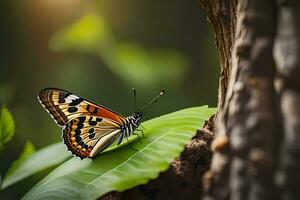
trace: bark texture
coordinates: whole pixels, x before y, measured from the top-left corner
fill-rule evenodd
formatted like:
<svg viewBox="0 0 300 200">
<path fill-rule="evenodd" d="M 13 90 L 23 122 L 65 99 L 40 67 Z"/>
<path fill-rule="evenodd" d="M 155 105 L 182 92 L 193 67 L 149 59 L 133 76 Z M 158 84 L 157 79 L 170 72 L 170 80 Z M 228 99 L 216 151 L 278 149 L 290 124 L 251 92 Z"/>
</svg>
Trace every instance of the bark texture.
<svg viewBox="0 0 300 200">
<path fill-rule="evenodd" d="M 220 67 L 221 67 L 220 72 L 219 82 L 218 97 L 218 108 L 222 108 L 225 101 L 226 90 L 227 91 L 228 82 L 231 70 L 231 58 L 232 48 L 233 44 L 236 25 L 236 16 L 237 0 L 198 0 L 203 9 L 206 10 L 209 22 L 213 25 L 215 33 L 215 39 L 217 47 L 219 51 Z"/>
<path fill-rule="evenodd" d="M 278 76 L 278 88 L 281 95 L 280 101 L 280 105 L 282 112 L 282 117 L 284 132 L 282 156 L 280 160 L 280 165 L 281 169 L 279 173 L 279 178 L 277 178 L 277 183 L 282 189 L 282 199 L 300 199 L 300 121 L 300 2 L 293 0 L 280 0 L 278 4 L 279 11 L 277 36 L 275 46 L 275 58 L 277 66 Z"/>
<path fill-rule="evenodd" d="M 300 20 L 300 2 L 291 0 L 282 0 L 277 2 L 273 0 L 241 0 L 237 2 L 235 35 L 231 56 L 229 78 L 224 102 L 219 104 L 218 119 L 216 125 L 216 138 L 211 146 L 214 151 L 211 167 L 204 177 L 204 184 L 206 191 L 205 199 L 300 199 L 300 102 Z M 204 6 L 210 16 L 211 9 L 221 6 L 224 2 L 215 1 L 220 5 L 208 8 Z M 233 14 L 234 9 L 227 9 Z M 215 23 L 221 23 L 217 21 L 211 21 Z M 219 24 L 214 24 L 215 28 Z"/>
<path fill-rule="evenodd" d="M 219 112 L 221 119 L 218 123 L 218 137 L 215 141 L 213 146 L 216 150 L 211 167 L 211 171 L 213 178 L 208 197 L 214 196 L 217 199 L 272 199 L 273 189 L 272 177 L 274 169 L 274 142 L 272 138 L 276 138 L 278 127 L 276 121 L 275 91 L 273 86 L 275 67 L 272 54 L 273 49 L 273 45 L 276 29 L 276 23 L 275 2 L 271 0 L 246 0 L 238 2 L 237 13 L 237 23 L 234 46 L 232 54 L 232 69 L 226 97 L 223 108 Z"/>
</svg>

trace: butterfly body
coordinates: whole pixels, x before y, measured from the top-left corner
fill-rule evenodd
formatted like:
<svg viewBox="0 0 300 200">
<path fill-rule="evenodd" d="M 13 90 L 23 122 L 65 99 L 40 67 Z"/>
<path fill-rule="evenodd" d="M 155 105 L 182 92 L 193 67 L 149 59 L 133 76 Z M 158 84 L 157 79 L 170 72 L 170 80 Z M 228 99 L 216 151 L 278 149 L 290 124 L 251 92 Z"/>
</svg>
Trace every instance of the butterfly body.
<svg viewBox="0 0 300 200">
<path fill-rule="evenodd" d="M 139 127 L 142 116 L 142 112 L 135 112 L 132 116 L 125 117 L 109 109 L 99 105 L 66 91 L 53 88 L 48 88 L 41 90 L 38 96 L 40 102 L 59 126 L 63 126 L 63 133 L 62 135 L 64 142 L 69 150 L 74 154 L 82 159 L 89 157 L 93 157 L 98 153 L 102 151 L 116 141 L 118 145 L 126 138 L 132 134 Z"/>
</svg>

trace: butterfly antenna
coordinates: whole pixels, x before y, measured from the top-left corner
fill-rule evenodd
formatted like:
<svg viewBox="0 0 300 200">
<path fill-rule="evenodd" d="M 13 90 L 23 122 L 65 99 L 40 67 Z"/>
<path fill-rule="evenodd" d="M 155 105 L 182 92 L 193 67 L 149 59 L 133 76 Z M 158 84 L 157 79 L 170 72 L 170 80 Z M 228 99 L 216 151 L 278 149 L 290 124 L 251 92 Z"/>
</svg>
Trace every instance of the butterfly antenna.
<svg viewBox="0 0 300 200">
<path fill-rule="evenodd" d="M 137 111 L 137 98 L 136 95 L 137 97 L 136 92 L 135 88 L 132 88 L 134 97 L 134 111 Z"/>
<path fill-rule="evenodd" d="M 160 96 L 164 94 L 165 92 L 165 90 L 162 90 L 157 96 L 144 105 L 141 109 L 142 112 L 145 108 L 153 103 L 157 102 Z"/>
</svg>

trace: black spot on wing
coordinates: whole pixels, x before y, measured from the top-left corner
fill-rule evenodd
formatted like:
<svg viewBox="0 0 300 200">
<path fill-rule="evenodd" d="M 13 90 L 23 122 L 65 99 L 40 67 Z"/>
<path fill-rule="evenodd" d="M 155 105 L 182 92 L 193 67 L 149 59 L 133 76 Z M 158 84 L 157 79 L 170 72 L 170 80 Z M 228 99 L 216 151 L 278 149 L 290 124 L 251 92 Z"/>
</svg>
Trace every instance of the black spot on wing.
<svg viewBox="0 0 300 200">
<path fill-rule="evenodd" d="M 82 141 L 82 138 L 80 136 L 76 136 L 76 142 L 78 143 Z"/>
<path fill-rule="evenodd" d="M 92 133 L 94 132 L 94 128 L 90 128 L 92 129 L 88 129 L 90 130 L 87 132 Z"/>
<path fill-rule="evenodd" d="M 75 132 L 75 134 L 76 136 L 81 134 L 81 130 L 80 129 L 76 129 Z"/>
<path fill-rule="evenodd" d="M 104 119 L 100 118 L 96 118 L 97 123 L 98 122 L 100 122 Z"/>
<path fill-rule="evenodd" d="M 59 97 L 58 103 L 65 103 L 65 99 L 70 95 L 72 94 L 70 93 L 61 93 L 60 92 Z"/>
<path fill-rule="evenodd" d="M 59 103 L 65 103 L 65 99 L 61 96 L 59 96 L 58 104 Z"/>
<path fill-rule="evenodd" d="M 83 122 L 82 124 L 78 124 L 76 130 L 77 131 L 78 131 L 84 127 L 84 126 Z"/>
<path fill-rule="evenodd" d="M 74 107 L 70 107 L 69 109 L 68 107 L 68 112 L 71 113 L 77 112 L 78 110 L 78 108 Z"/>
<path fill-rule="evenodd" d="M 91 133 L 93 134 L 89 134 L 89 139 L 93 139 L 95 137 L 95 133 Z"/>
<path fill-rule="evenodd" d="M 72 94 L 68 92 L 63 95 L 62 96 L 65 100 L 68 96 L 72 95 Z"/>
<path fill-rule="evenodd" d="M 90 126 L 94 126 L 97 125 L 98 122 L 96 121 L 91 121 L 90 119 L 89 124 Z"/>
<path fill-rule="evenodd" d="M 76 99 L 72 101 L 69 105 L 72 106 L 76 106 L 82 102 L 84 100 L 81 98 L 77 99 Z"/>
<path fill-rule="evenodd" d="M 77 128 L 75 130 L 75 135 L 80 135 L 81 134 L 81 130 L 84 126 L 84 124 L 83 124 L 86 118 L 87 117 L 80 117 L 78 118 L 79 120 L 77 124 Z"/>
<path fill-rule="evenodd" d="M 96 114 L 98 112 L 98 108 L 95 107 L 94 112 L 93 110 L 93 114 Z"/>
<path fill-rule="evenodd" d="M 89 103 L 88 105 L 87 103 L 86 110 L 89 111 L 90 107 Z"/>
<path fill-rule="evenodd" d="M 78 124 L 83 124 L 86 119 L 86 117 L 84 116 L 82 116 L 78 118 L 79 120 Z"/>
</svg>

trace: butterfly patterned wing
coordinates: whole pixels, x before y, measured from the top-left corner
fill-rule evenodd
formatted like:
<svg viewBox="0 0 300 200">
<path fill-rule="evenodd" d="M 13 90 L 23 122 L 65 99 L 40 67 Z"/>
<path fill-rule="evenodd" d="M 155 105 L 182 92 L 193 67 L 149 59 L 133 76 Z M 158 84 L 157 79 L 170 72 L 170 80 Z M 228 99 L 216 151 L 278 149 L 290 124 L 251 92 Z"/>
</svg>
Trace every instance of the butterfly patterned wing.
<svg viewBox="0 0 300 200">
<path fill-rule="evenodd" d="M 40 102 L 45 108 L 58 125 L 63 126 L 67 124 L 71 120 L 87 114 L 92 115 L 98 116 L 103 118 L 107 118 L 117 122 L 117 123 L 122 124 L 124 123 L 123 119 L 124 117 L 116 112 L 87 100 L 71 93 L 63 90 L 51 88 L 47 88 L 40 91 L 38 98 Z"/>
<path fill-rule="evenodd" d="M 102 151 L 112 144 L 121 132 L 120 126 L 115 122 L 109 119 L 90 115 L 86 115 L 71 120 L 67 124 L 63 130 L 63 136 L 64 142 L 72 153 L 81 158 L 81 159 L 94 156 L 98 153 Z"/>
</svg>

